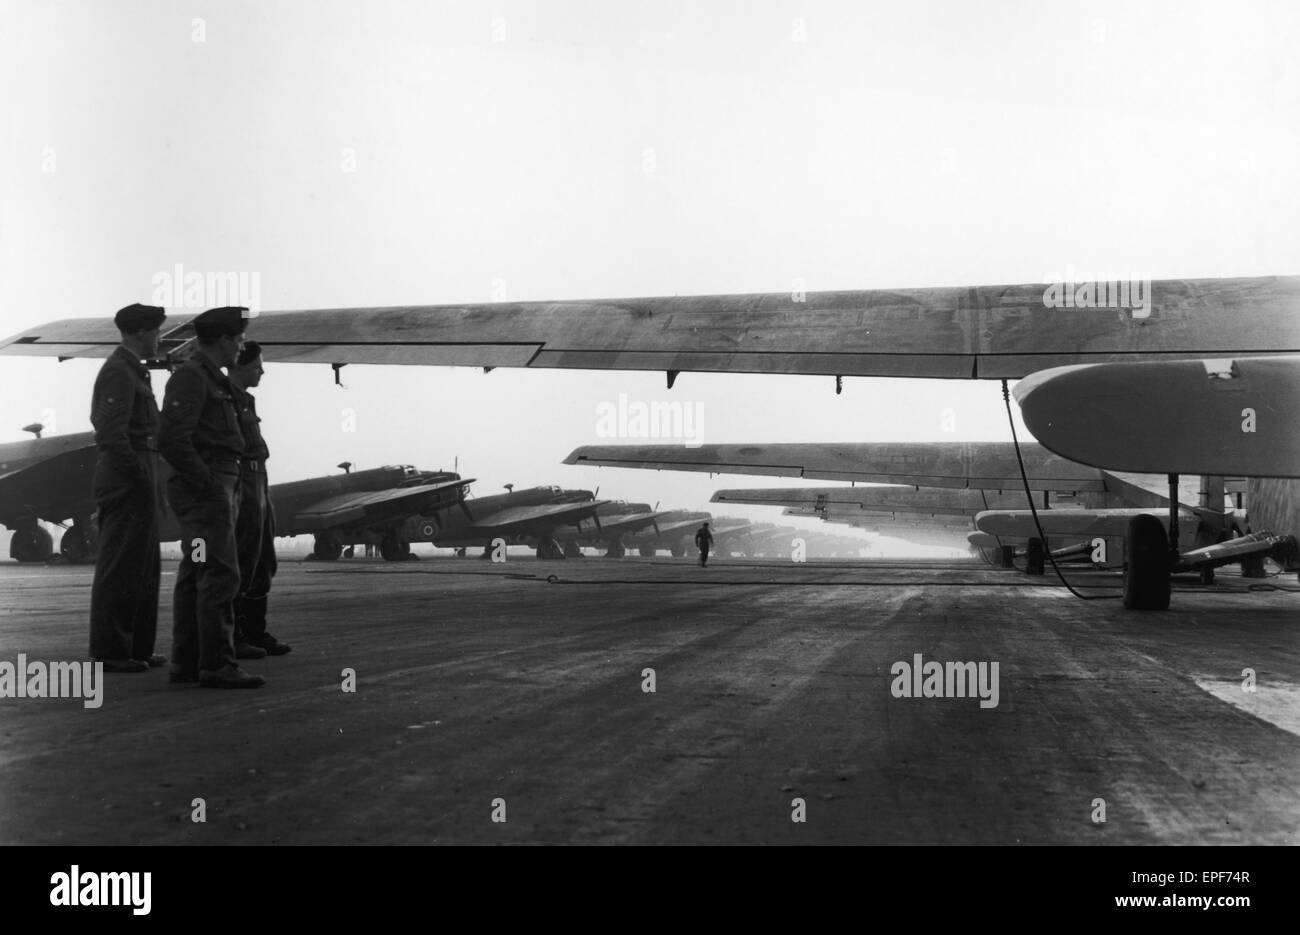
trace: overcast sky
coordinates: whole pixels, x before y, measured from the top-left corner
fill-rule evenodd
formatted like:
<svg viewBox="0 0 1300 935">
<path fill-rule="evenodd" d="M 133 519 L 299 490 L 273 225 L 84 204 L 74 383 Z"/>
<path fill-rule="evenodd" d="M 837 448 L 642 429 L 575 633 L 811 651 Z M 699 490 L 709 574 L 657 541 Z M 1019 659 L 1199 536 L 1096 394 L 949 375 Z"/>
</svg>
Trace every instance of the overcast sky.
<svg viewBox="0 0 1300 935">
<path fill-rule="evenodd" d="M 103 315 L 152 295 L 156 273 L 184 270 L 257 273 L 264 310 L 790 290 L 798 279 L 810 290 L 1040 282 L 1068 268 L 1166 278 L 1299 273 L 1300 19 L 1289 3 L 798 2 L 564 3 L 0 1 L 0 83 L 5 119 L 0 152 L 0 333 L 8 334 L 57 318 Z M 664 399 L 700 407 L 703 442 L 1009 440 L 997 383 L 848 379 L 839 398 L 828 378 L 683 374 L 670 394 L 662 374 L 348 366 L 340 390 L 326 366 L 270 365 L 259 396 L 276 482 L 329 473 L 340 460 L 460 468 L 484 495 L 507 483 L 600 487 L 602 495 L 702 508 L 715 488 L 780 484 L 772 479 L 571 468 L 559 462 L 576 445 L 623 441 L 598 435 L 599 404 Z M 89 430 L 89 397 L 98 362 L 0 359 L 0 441 L 22 438 L 21 425 L 44 418 L 60 433 Z M 752 508 L 748 515 L 775 522 L 777 511 Z"/>
</svg>

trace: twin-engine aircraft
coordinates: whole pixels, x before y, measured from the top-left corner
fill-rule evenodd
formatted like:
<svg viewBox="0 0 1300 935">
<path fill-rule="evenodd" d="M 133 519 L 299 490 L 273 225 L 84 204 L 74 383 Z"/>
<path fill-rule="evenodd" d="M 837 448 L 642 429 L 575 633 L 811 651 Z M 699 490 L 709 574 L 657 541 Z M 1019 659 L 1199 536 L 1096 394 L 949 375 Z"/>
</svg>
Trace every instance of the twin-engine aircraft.
<svg viewBox="0 0 1300 935">
<path fill-rule="evenodd" d="M 92 492 L 92 479 L 98 452 L 91 433 L 41 438 L 41 426 L 33 425 L 25 429 L 38 435 L 35 439 L 0 444 L 0 523 L 12 531 L 10 557 L 21 562 L 43 562 L 53 554 L 53 537 L 39 525 L 40 520 L 58 525 L 71 518 L 77 519 L 62 535 L 69 552 L 86 538 L 90 517 L 97 509 Z"/>
<path fill-rule="evenodd" d="M 465 490 L 472 481 L 447 472 L 422 472 L 409 465 L 396 465 L 272 485 L 269 489 L 279 536 L 314 535 L 316 558 L 337 558 L 345 541 L 368 535 L 378 537 L 384 557 L 397 560 L 410 552 L 404 530 L 410 515 L 424 517 L 423 522 L 434 522 L 441 512 L 464 505 Z M 43 562 L 52 556 L 52 536 L 38 525 L 39 520 L 61 525 L 70 520 L 60 541 L 60 553 L 69 563 L 94 559 L 95 547 L 93 476 L 97 453 L 93 433 L 79 433 L 0 445 L 0 521 L 13 530 L 10 557 L 23 562 Z M 160 542 L 179 540 L 180 530 L 161 497 Z M 160 461 L 159 487 L 163 490 L 169 467 Z"/>
<path fill-rule="evenodd" d="M 625 556 L 627 547 L 623 539 L 648 528 L 657 530 L 657 519 L 663 515 L 647 503 L 633 503 L 623 500 L 606 502 L 598 508 L 594 516 L 568 528 L 556 532 L 555 537 L 567 558 L 583 557 L 582 547 L 606 548 L 605 557 L 618 558 Z"/>
<path fill-rule="evenodd" d="M 483 546 L 482 558 L 492 556 L 494 540 L 501 539 L 507 544 L 527 545 L 536 548 L 538 559 L 564 559 L 566 555 L 556 536 L 561 529 L 597 519 L 599 510 L 610 501 L 597 500 L 593 491 L 564 489 L 558 486 L 539 486 L 505 493 L 473 498 L 466 503 L 467 509 L 464 515 L 448 514 L 439 522 L 431 519 L 421 522 L 412 530 L 411 541 L 429 541 L 440 547 L 450 547 L 464 554 L 468 548 Z"/>
<path fill-rule="evenodd" d="M 1142 299 L 1119 282 L 1022 285 L 315 310 L 263 314 L 251 329 L 269 361 L 331 364 L 336 370 L 349 363 L 536 367 L 665 371 L 670 387 L 683 370 L 860 376 L 1022 380 L 1015 390 L 1026 423 L 1044 447 L 1076 462 L 1104 469 L 1169 475 L 1173 489 L 1180 474 L 1249 477 L 1250 531 L 1275 541 L 1269 551 L 1290 549 L 1300 528 L 1300 277 L 1152 280 Z M 1171 573 L 1187 559 L 1178 549 L 1177 497 L 1171 497 L 1166 526 L 1151 512 L 1129 519 L 1126 530 L 1125 606 L 1161 610 L 1169 604 Z M 106 357 L 119 340 L 110 318 L 63 320 L 31 329 L 0 344 L 2 354 Z M 161 344 L 164 354 L 181 353 L 192 340 L 191 315 L 170 316 Z M 1259 542 L 1220 544 L 1250 550 Z"/>
</svg>

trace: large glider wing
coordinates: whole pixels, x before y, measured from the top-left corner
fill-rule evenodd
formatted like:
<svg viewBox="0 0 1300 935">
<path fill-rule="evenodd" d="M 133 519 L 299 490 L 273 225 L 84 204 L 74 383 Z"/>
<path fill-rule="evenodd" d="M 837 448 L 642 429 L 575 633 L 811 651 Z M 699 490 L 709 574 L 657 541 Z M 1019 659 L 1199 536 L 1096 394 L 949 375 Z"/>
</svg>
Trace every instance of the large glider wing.
<svg viewBox="0 0 1300 935">
<path fill-rule="evenodd" d="M 703 445 L 698 447 L 646 445 L 582 446 L 571 453 L 563 463 L 727 474 L 748 474 L 933 487 L 1005 490 L 1023 486 L 1014 447 L 1011 443 L 786 443 L 759 445 Z M 1021 445 L 1031 489 L 1079 492 L 1106 490 L 1103 472 L 1061 458 L 1036 445 Z"/>
<path fill-rule="evenodd" d="M 770 373 L 951 378 L 1019 378 L 1045 368 L 1084 363 L 1300 352 L 1300 277 L 1152 281 L 1141 303 L 1101 283 L 1100 296 L 1071 289 L 1068 307 L 1059 285 L 1042 284 L 453 305 L 331 309 L 263 313 L 248 328 L 269 361 L 335 364 L 385 364 Z M 42 325 L 0 342 L 0 355 L 105 357 L 119 341 L 110 318 L 64 320 Z M 192 337 L 191 315 L 174 315 L 165 323 L 162 350 L 177 351 Z"/>
</svg>

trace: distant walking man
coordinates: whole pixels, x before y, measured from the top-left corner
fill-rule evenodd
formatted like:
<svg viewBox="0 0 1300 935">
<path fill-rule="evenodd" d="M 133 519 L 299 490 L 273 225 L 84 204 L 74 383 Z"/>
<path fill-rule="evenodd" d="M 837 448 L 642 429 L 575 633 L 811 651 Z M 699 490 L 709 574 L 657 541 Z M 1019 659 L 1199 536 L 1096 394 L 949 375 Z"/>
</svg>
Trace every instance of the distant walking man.
<svg viewBox="0 0 1300 935">
<path fill-rule="evenodd" d="M 159 415 L 147 370 L 141 360 L 158 354 L 159 328 L 165 317 L 163 308 L 135 304 L 120 310 L 114 318 L 122 343 L 102 365 L 94 385 L 91 413 L 98 453 L 92 488 L 98 507 L 98 544 L 90 613 L 90 655 L 111 672 L 140 672 L 166 663 L 166 657 L 154 654 L 157 622 L 160 563 L 156 476 Z"/>
<path fill-rule="evenodd" d="M 707 567 L 707 563 L 710 551 L 713 544 L 713 536 L 709 528 L 709 523 L 705 522 L 697 532 L 694 538 L 695 543 L 700 552 L 700 563 L 702 567 Z"/>
<path fill-rule="evenodd" d="M 248 649 L 256 649 L 263 655 L 284 655 L 292 649 L 289 645 L 278 640 L 268 632 L 266 620 L 268 597 L 277 563 L 274 547 L 275 519 L 268 489 L 267 461 L 269 450 L 263 438 L 253 396 L 247 391 L 258 386 L 264 373 L 261 349 L 257 342 L 247 340 L 228 376 L 235 395 L 245 447 L 240 467 L 239 506 L 235 532 L 241 581 L 239 593 L 234 602 L 237 654 L 241 658 L 256 658 Z"/>
<path fill-rule="evenodd" d="M 159 439 L 159 450 L 175 471 L 168 483 L 168 497 L 182 532 L 182 559 L 175 584 L 171 682 L 198 682 L 204 688 L 257 688 L 265 680 L 239 668 L 235 658 L 233 604 L 240 586 L 235 530 L 240 464 L 245 448 L 232 387 L 220 368 L 234 366 L 243 343 L 247 309 L 226 306 L 204 312 L 192 322 L 199 345 L 190 358 L 172 375 L 166 387 Z"/>
</svg>

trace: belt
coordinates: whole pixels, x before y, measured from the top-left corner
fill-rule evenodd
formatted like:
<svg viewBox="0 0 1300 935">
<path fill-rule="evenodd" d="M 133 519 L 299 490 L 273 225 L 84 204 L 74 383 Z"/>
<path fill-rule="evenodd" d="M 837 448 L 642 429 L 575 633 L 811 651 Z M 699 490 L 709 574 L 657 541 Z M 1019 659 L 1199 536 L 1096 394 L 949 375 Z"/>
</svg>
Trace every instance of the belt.
<svg viewBox="0 0 1300 935">
<path fill-rule="evenodd" d="M 240 459 L 236 458 L 222 458 L 213 460 L 208 463 L 210 470 L 219 473 L 224 473 L 239 474 Z"/>
</svg>

